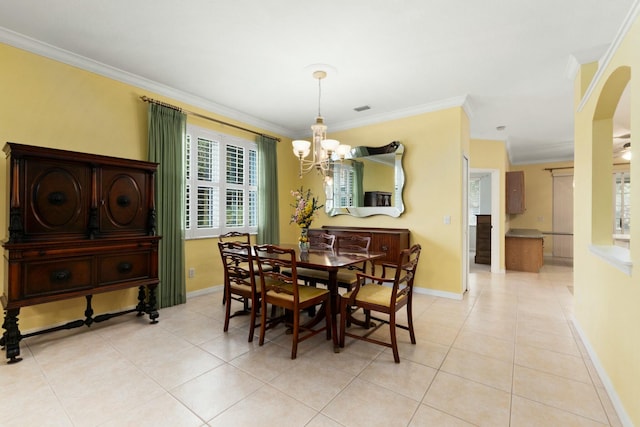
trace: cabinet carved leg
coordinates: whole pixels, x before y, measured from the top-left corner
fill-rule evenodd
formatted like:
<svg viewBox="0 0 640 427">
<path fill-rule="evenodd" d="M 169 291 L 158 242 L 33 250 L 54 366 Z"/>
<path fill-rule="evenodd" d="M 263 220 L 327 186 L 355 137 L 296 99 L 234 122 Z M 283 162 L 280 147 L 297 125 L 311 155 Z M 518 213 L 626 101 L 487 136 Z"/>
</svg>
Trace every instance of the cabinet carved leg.
<svg viewBox="0 0 640 427">
<path fill-rule="evenodd" d="M 146 307 L 146 296 L 145 287 L 143 286 L 139 286 L 138 293 L 138 303 L 136 307 L 137 315 L 137 317 L 143 316 L 147 310 Z"/>
<path fill-rule="evenodd" d="M 155 292 L 157 287 L 154 285 L 148 287 L 149 291 L 149 296 L 148 307 L 147 311 L 151 320 L 151 324 L 159 323 L 157 319 L 159 316 L 157 309 L 157 301 Z"/>
<path fill-rule="evenodd" d="M 90 327 L 94 320 L 93 317 L 94 311 L 93 311 L 91 303 L 92 299 L 92 295 L 88 295 L 86 296 L 86 300 L 85 319 L 84 324 Z"/>
<path fill-rule="evenodd" d="M 5 330 L 0 340 L 0 344 L 6 349 L 6 355 L 9 364 L 16 363 L 22 360 L 20 356 L 20 349 L 19 344 L 22 337 L 18 327 L 18 322 L 19 308 L 17 309 L 10 309 L 6 310 L 3 326 Z"/>
</svg>

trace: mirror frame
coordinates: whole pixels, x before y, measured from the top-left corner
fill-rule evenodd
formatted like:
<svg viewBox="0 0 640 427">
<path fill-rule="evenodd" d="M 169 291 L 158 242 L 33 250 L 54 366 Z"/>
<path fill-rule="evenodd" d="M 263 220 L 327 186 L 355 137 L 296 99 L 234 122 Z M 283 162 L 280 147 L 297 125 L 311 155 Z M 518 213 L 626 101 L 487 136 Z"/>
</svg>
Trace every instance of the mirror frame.
<svg viewBox="0 0 640 427">
<path fill-rule="evenodd" d="M 404 145 L 398 141 L 394 141 L 382 147 L 375 147 L 361 146 L 353 148 L 345 157 L 345 159 L 359 159 L 382 154 L 395 154 L 394 169 L 395 180 L 394 185 L 393 206 L 374 206 L 352 207 L 333 207 L 333 183 L 325 184 L 325 211 L 328 216 L 344 215 L 348 215 L 356 217 L 366 217 L 376 215 L 385 215 L 393 217 L 398 217 L 403 213 L 405 209 L 402 195 L 405 182 L 405 174 L 403 169 L 402 160 L 404 153 Z"/>
</svg>

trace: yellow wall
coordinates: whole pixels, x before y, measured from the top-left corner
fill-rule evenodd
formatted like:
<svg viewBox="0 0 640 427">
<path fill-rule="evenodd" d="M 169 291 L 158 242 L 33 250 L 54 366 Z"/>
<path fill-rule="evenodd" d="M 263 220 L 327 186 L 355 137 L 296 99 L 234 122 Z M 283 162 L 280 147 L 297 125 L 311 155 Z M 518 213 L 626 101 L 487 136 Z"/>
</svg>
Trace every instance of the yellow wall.
<svg viewBox="0 0 640 427">
<path fill-rule="evenodd" d="M 497 222 L 499 227 L 497 235 L 501 236 L 500 243 L 500 254 L 499 267 L 500 271 L 504 271 L 505 267 L 504 246 L 504 235 L 508 229 L 507 227 L 505 211 L 505 173 L 508 169 L 508 156 L 505 145 L 503 141 L 471 139 L 470 162 L 470 167 L 474 169 L 493 169 L 498 170 L 499 180 L 499 207 L 500 217 Z"/>
<path fill-rule="evenodd" d="M 569 167 L 571 169 L 564 169 L 557 171 L 569 174 L 573 174 L 573 162 L 556 162 L 552 163 L 542 163 L 512 166 L 511 171 L 524 171 L 525 199 L 525 212 L 521 214 L 516 214 L 510 215 L 510 227 L 517 228 L 537 229 L 544 233 L 548 233 L 553 231 L 553 177 L 550 171 L 544 169 Z M 544 235 L 544 251 L 545 255 L 551 255 L 553 251 L 553 239 L 551 235 Z"/>
<path fill-rule="evenodd" d="M 623 40 L 583 108 L 575 115 L 575 167 L 574 218 L 574 271 L 575 315 L 578 325 L 583 332 L 612 385 L 632 423 L 640 426 L 640 334 L 637 329 L 640 324 L 640 284 L 638 267 L 640 263 L 640 251 L 637 243 L 640 239 L 640 193 L 635 187 L 640 181 L 640 169 L 631 164 L 631 180 L 634 190 L 631 195 L 631 217 L 637 219 L 632 222 L 630 257 L 634 267 L 630 277 L 591 252 L 589 247 L 593 243 L 603 243 L 608 236 L 610 242 L 610 223 L 601 230 L 596 217 L 610 215 L 612 201 L 603 199 L 600 192 L 611 186 L 611 175 L 602 174 L 602 184 L 598 184 L 598 175 L 595 171 L 607 169 L 606 165 L 596 166 L 603 159 L 609 159 L 611 154 L 611 131 L 606 138 L 601 131 L 602 123 L 607 121 L 605 110 L 611 111 L 617 101 L 609 99 L 610 92 L 602 94 L 605 84 L 616 71 L 626 66 L 637 73 L 640 69 L 640 22 L 638 18 Z M 636 76 L 631 78 L 631 128 L 633 133 L 640 132 L 640 80 Z M 585 80 L 594 73 L 585 66 L 575 84 L 576 104 L 580 102 Z M 640 159 L 640 152 L 633 145 L 634 159 Z M 605 152 L 608 144 L 608 155 L 598 155 L 599 151 Z M 597 126 L 592 126 L 595 117 L 598 122 Z"/>
<path fill-rule="evenodd" d="M 145 95 L 203 114 L 234 122 L 228 119 L 150 92 L 0 43 L 0 93 L 4 94 L 0 107 L 0 140 L 136 159 L 147 159 L 147 105 L 138 98 Z M 325 224 L 407 228 L 412 230 L 412 241 L 423 244 L 424 252 L 415 285 L 455 295 L 461 295 L 461 157 L 463 150 L 468 150 L 468 120 L 460 107 L 347 131 L 331 135 L 353 145 L 383 145 L 396 139 L 405 143 L 407 154 L 404 162 L 407 179 L 404 196 L 407 211 L 399 218 L 377 216 L 361 219 L 343 216 L 328 218 L 322 211 L 313 226 Z M 278 178 L 281 242 L 295 242 L 300 230 L 289 222 L 292 199 L 289 192 L 303 184 L 318 195 L 322 194 L 321 180 L 313 172 L 302 180 L 297 177 L 297 161 L 291 153 L 290 140 L 281 136 L 282 140 L 278 145 Z M 195 268 L 195 277 L 186 279 L 188 292 L 199 291 L 223 283 L 216 239 L 198 239 L 185 242 L 185 277 L 189 268 Z M 20 325 L 23 332 L 81 317 L 84 310 L 84 297 L 60 302 L 27 307 L 21 310 Z M 134 289 L 98 295 L 93 301 L 95 312 L 102 313 L 133 305 L 135 298 Z M 248 138 L 254 136 L 209 121 L 188 116 L 189 123 Z M 7 201 L 3 198 L 0 202 L 0 232 L 6 239 L 7 225 Z M 6 163 L 0 161 L 0 187 L 6 188 Z M 444 215 L 451 215 L 451 225 L 442 224 Z M 4 264 L 0 271 L 4 277 Z"/>
<path fill-rule="evenodd" d="M 129 85 L 125 84 L 2 44 L 0 44 L 0 91 L 2 98 L 0 105 L 0 146 L 6 141 L 142 160 L 147 158 L 147 105 L 138 98 L 145 95 L 231 122 L 232 121 Z M 185 242 L 186 267 L 196 267 L 196 277 L 187 280 L 187 292 L 222 284 L 219 256 L 215 238 Z M 27 307 L 21 310 L 20 323 L 22 331 L 59 323 L 82 317 L 84 310 L 84 298 Z M 137 295 L 135 289 L 97 295 L 92 301 L 97 314 L 134 305 Z M 290 153 L 290 140 L 284 138 L 278 145 L 278 156 L 285 159 L 283 168 L 279 168 L 280 191 L 295 177 L 294 164 L 284 153 Z M 197 125 L 252 139 L 253 135 L 191 116 L 187 119 Z M 7 236 L 7 201 L 3 196 L 0 200 L 0 236 L 4 241 Z M 0 160 L 0 188 L 6 189 L 6 162 Z M 4 262 L 0 267 L 0 277 L 4 277 Z M 286 211 L 288 206 L 280 206 Z"/>
<path fill-rule="evenodd" d="M 329 218 L 323 212 L 312 226 L 329 225 L 404 228 L 411 230 L 411 244 L 418 243 L 424 248 L 416 277 L 415 286 L 460 296 L 462 287 L 461 265 L 462 239 L 462 198 L 461 185 L 463 152 L 469 144 L 468 123 L 466 115 L 461 107 L 457 107 L 330 134 L 330 137 L 351 145 L 381 146 L 397 139 L 406 147 L 403 162 L 406 178 L 403 196 L 406 211 L 399 217 L 377 216 L 363 218 L 356 218 L 344 215 Z M 322 191 L 319 178 L 311 174 L 303 179 L 305 187 L 312 186 L 315 192 Z M 444 216 L 451 216 L 451 224 L 443 224 Z"/>
</svg>

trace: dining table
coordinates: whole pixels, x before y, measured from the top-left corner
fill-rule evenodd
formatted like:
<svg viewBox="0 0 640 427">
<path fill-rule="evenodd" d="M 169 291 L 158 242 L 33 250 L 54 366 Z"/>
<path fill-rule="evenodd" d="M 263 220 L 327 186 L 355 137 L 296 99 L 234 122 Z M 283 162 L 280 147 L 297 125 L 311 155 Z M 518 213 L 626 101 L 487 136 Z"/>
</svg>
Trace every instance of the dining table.
<svg viewBox="0 0 640 427">
<path fill-rule="evenodd" d="M 324 271 L 328 271 L 328 276 L 327 287 L 330 293 L 332 329 L 333 336 L 337 338 L 337 317 L 339 297 L 337 276 L 339 269 L 363 262 L 374 262 L 374 260 L 382 258 L 386 256 L 385 252 L 366 251 L 358 252 L 334 249 L 315 249 L 311 248 L 303 252 L 297 244 L 280 244 L 279 247 L 290 249 L 294 249 L 296 256 L 296 266 Z M 312 326 L 322 320 L 321 310 L 311 322 Z M 339 352 L 338 346 L 334 344 L 334 351 Z"/>
</svg>

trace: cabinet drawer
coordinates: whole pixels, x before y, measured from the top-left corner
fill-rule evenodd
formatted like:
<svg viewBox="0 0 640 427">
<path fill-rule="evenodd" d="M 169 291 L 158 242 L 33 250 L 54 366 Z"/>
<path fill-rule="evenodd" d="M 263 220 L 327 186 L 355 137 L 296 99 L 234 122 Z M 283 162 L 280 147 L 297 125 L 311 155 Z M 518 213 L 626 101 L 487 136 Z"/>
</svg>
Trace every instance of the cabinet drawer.
<svg viewBox="0 0 640 427">
<path fill-rule="evenodd" d="M 59 260 L 30 262 L 24 263 L 23 297 L 29 297 L 60 293 L 92 287 L 92 257 L 85 257 L 68 260 Z"/>
<path fill-rule="evenodd" d="M 101 256 L 98 261 L 98 284 L 102 285 L 136 279 L 146 278 L 150 276 L 150 252 L 134 252 L 128 253 Z"/>
</svg>

